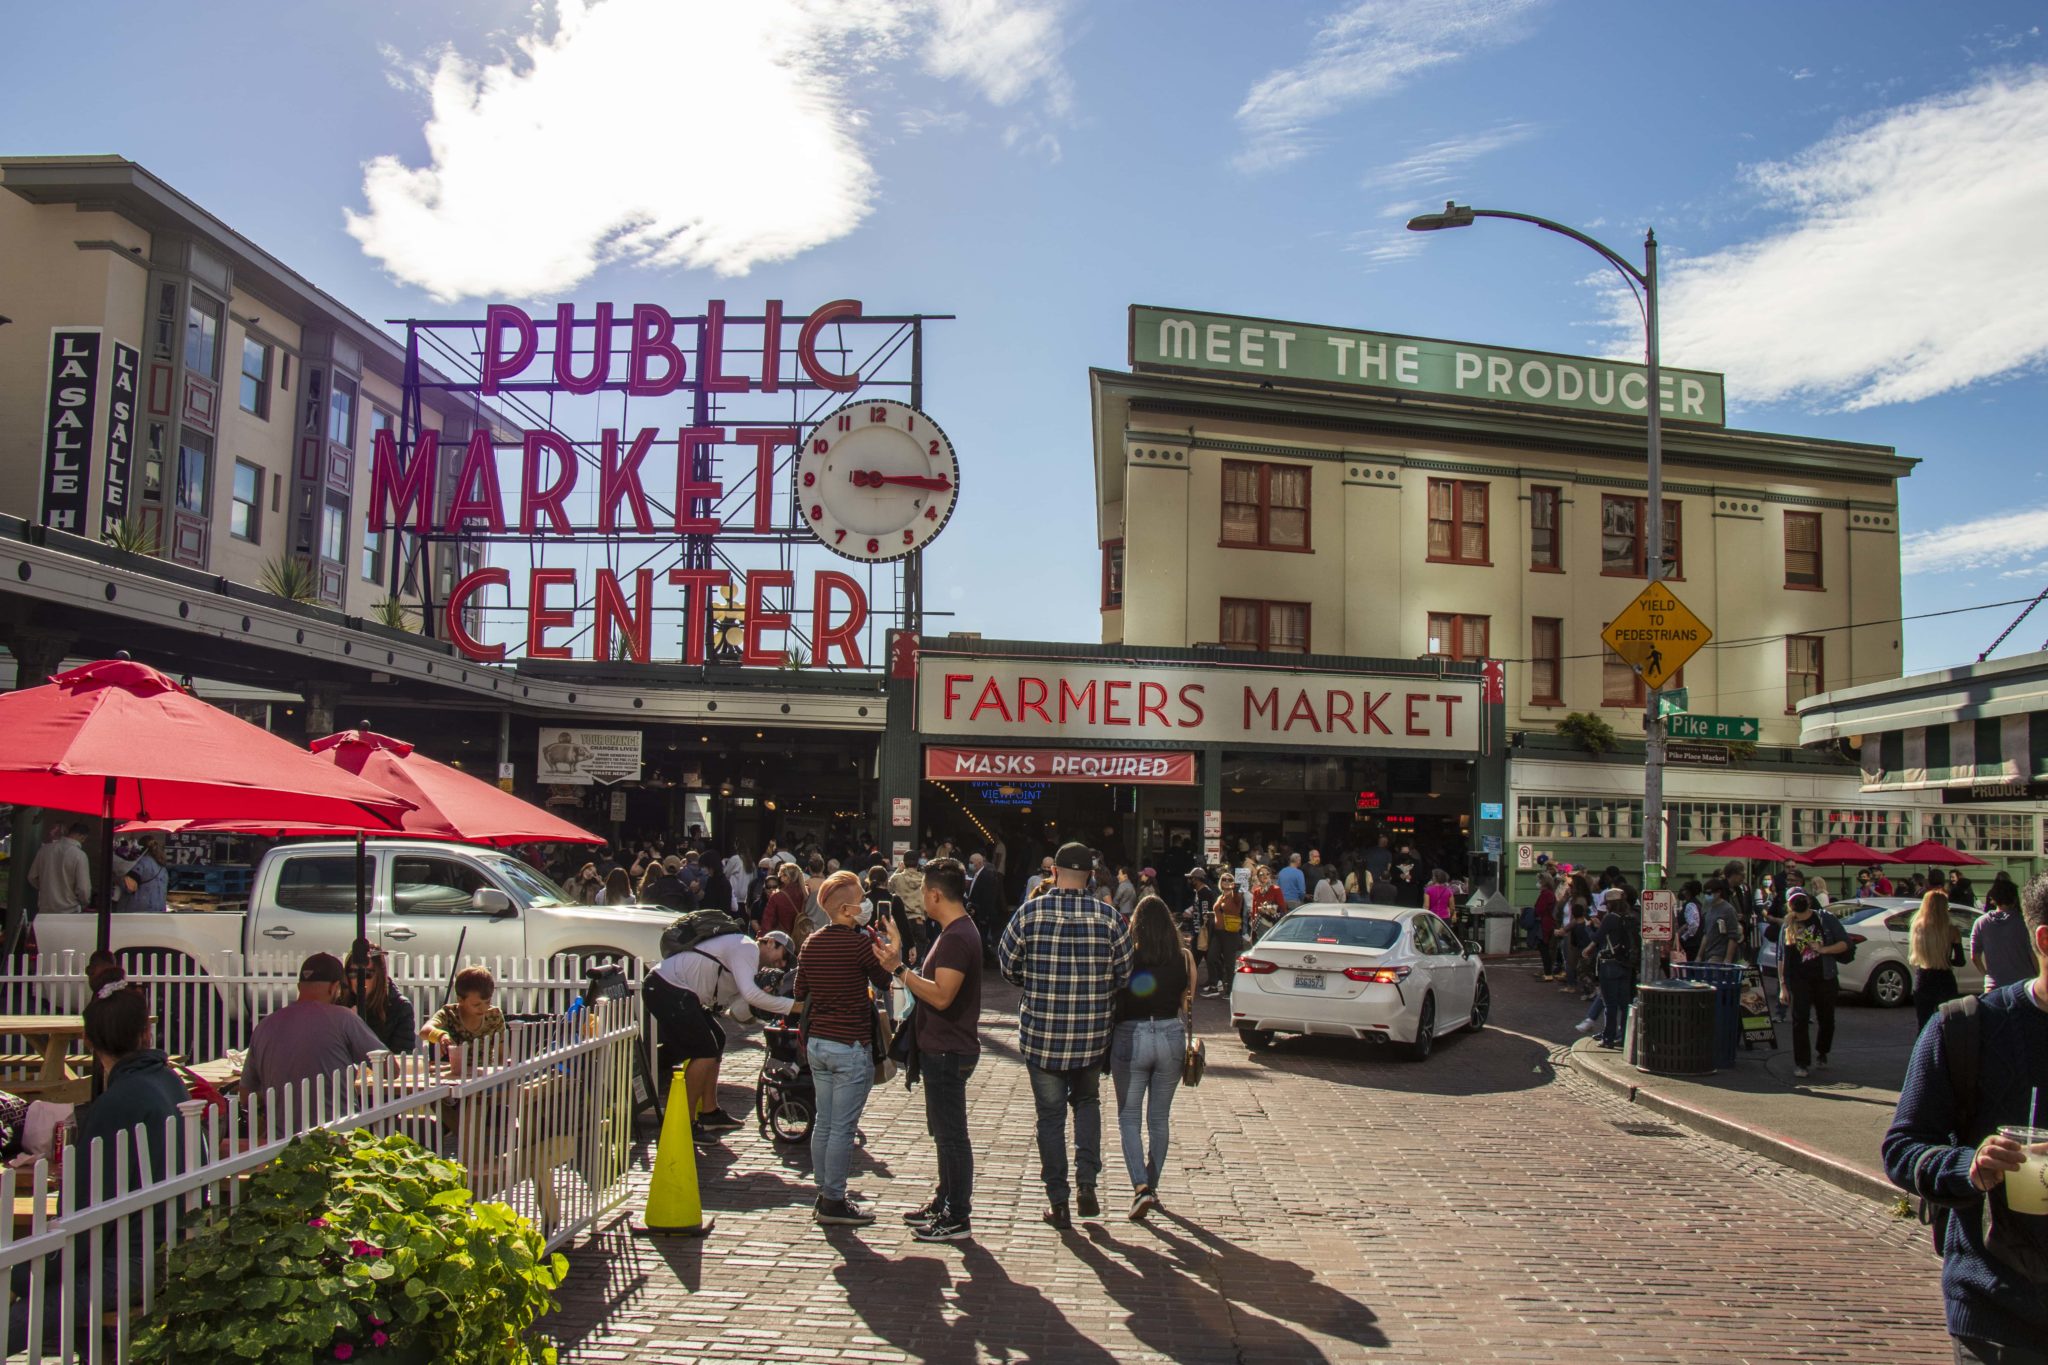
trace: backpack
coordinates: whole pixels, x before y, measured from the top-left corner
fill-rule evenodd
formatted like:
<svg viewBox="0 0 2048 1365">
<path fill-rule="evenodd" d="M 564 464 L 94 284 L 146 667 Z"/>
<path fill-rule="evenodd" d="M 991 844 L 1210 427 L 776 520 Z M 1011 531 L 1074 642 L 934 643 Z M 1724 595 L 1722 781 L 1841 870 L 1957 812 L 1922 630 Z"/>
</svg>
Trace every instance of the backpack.
<svg viewBox="0 0 2048 1365">
<path fill-rule="evenodd" d="M 1837 966 L 1845 965 L 1855 960 L 1857 947 L 1854 937 L 1848 934 L 1838 917 L 1825 910 L 1817 910 L 1817 914 L 1822 917 L 1824 942 L 1827 938 L 1826 930 L 1829 925 L 1840 936 L 1838 940 L 1846 945 L 1846 950 L 1837 957 Z"/>
<path fill-rule="evenodd" d="M 660 942 L 660 950 L 664 959 L 689 950 L 711 939 L 732 934 L 744 934 L 747 927 L 727 910 L 713 907 L 681 914 L 663 933 Z"/>
</svg>

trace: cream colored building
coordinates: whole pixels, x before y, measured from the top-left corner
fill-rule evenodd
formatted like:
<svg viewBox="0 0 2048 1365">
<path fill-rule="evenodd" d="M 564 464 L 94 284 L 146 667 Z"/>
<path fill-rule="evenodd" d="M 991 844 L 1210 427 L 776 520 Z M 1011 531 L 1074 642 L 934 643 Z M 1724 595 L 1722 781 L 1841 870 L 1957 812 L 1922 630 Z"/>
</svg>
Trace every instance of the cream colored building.
<svg viewBox="0 0 2048 1365">
<path fill-rule="evenodd" d="M 0 419 L 0 512 L 102 541 L 120 521 L 140 530 L 161 558 L 244 583 L 261 586 L 266 569 L 289 556 L 310 568 L 317 601 L 365 617 L 390 596 L 416 604 L 420 594 L 399 581 L 390 535 L 369 532 L 365 518 L 374 432 L 398 424 L 405 351 L 393 339 L 142 167 L 117 156 L 0 158 Z M 97 375 L 82 509 L 54 516 L 48 503 L 54 333 L 95 333 Z M 119 355 L 134 358 L 126 505 L 109 446 L 126 409 L 117 374 Z M 438 597 L 460 569 L 482 562 L 476 547 L 437 546 L 432 559 Z M 453 404 L 427 418 L 451 440 L 465 438 L 475 415 Z"/>
<path fill-rule="evenodd" d="M 1600 632 L 1646 587 L 1644 422 L 1640 404 L 1542 401 L 1567 389 L 1642 395 L 1640 372 L 1600 361 L 1177 310 L 1133 308 L 1131 371 L 1091 371 L 1105 644 L 1219 647 L 1364 659 L 1500 660 L 1510 749 L 1510 809 L 1469 829 L 1475 852 L 1492 832 L 1511 873 L 1521 845 L 1578 863 L 1640 864 L 1642 692 L 1637 675 L 1604 647 Z M 1917 463 L 1886 447 L 1731 429 L 1720 422 L 1719 376 L 1667 376 L 1664 469 L 1667 583 L 1715 634 L 1680 677 L 1692 713 L 1755 719 L 1757 753 L 1681 745 L 1666 785 L 1679 849 L 1750 831 L 1806 847 L 1836 833 L 1921 837 L 1910 809 L 1879 822 L 1849 757 L 1801 752 L 1797 706 L 1810 695 L 1895 678 L 1901 673 L 1899 485 Z M 1556 730 L 1572 712 L 1600 715 L 1625 744 L 1601 762 Z"/>
</svg>

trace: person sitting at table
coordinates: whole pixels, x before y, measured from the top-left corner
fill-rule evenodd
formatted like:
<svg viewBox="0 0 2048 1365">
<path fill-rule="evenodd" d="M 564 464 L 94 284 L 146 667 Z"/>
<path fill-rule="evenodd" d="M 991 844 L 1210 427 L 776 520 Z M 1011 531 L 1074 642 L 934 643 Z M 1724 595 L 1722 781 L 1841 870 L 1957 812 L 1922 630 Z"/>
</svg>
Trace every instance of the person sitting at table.
<svg viewBox="0 0 2048 1365">
<path fill-rule="evenodd" d="M 502 1010 L 491 1004 L 496 982 L 490 971 L 482 967 L 468 967 L 458 972 L 454 979 L 455 999 L 441 1007 L 419 1034 L 421 1040 L 440 1045 L 450 1044 L 465 1045 L 503 1033 L 507 1027 Z"/>
<path fill-rule="evenodd" d="M 267 1090 L 296 1086 L 300 1081 L 323 1079 L 386 1048 L 382 1039 L 352 1010 L 339 1004 L 347 973 L 339 957 L 321 951 L 305 958 L 299 973 L 298 1000 L 258 1022 L 253 1031 L 240 1085 L 242 1094 L 260 1096 Z"/>
<path fill-rule="evenodd" d="M 382 949 L 371 948 L 366 963 L 354 950 L 351 954 L 340 1003 L 355 1010 L 382 1042 L 385 1049 L 393 1053 L 411 1053 L 417 1046 L 416 1015 L 410 999 L 393 989 L 389 976 L 386 955 Z M 362 981 L 361 999 L 357 997 L 357 982 Z"/>
</svg>

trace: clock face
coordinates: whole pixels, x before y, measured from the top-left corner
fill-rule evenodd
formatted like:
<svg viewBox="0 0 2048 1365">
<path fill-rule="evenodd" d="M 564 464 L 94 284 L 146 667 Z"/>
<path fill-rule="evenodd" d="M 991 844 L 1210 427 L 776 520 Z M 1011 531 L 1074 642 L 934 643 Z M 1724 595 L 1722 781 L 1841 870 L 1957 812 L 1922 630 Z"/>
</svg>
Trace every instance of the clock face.
<svg viewBox="0 0 2048 1365">
<path fill-rule="evenodd" d="M 894 400 L 867 400 L 847 405 L 821 420 L 810 433 L 795 468 L 799 513 L 823 545 L 846 557 L 863 562 L 882 562 L 904 557 L 928 543 L 949 520 L 958 492 L 958 461 L 944 432 L 923 412 Z"/>
</svg>

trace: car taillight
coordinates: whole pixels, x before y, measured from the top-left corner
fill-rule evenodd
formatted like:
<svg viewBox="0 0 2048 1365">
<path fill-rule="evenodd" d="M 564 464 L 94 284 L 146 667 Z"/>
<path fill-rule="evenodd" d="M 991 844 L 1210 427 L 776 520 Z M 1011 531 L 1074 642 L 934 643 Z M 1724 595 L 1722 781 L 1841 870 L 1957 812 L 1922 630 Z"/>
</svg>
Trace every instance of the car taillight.
<svg viewBox="0 0 2048 1365">
<path fill-rule="evenodd" d="M 1847 941 L 1853 945 L 1859 945 L 1868 941 L 1866 937 L 1860 934 L 1850 933 L 1847 936 Z"/>
<path fill-rule="evenodd" d="M 1392 966 L 1370 967 L 1359 966 L 1344 969 L 1343 975 L 1348 979 L 1359 982 L 1371 984 L 1396 984 L 1405 978 L 1413 970 L 1408 966 Z"/>
<path fill-rule="evenodd" d="M 1264 974 L 1271 973 L 1277 970 L 1277 964 L 1271 962 L 1249 957 L 1239 957 L 1237 971 L 1242 974 Z"/>
</svg>

